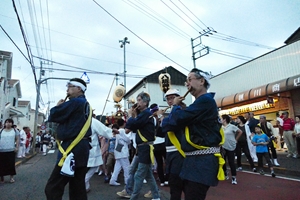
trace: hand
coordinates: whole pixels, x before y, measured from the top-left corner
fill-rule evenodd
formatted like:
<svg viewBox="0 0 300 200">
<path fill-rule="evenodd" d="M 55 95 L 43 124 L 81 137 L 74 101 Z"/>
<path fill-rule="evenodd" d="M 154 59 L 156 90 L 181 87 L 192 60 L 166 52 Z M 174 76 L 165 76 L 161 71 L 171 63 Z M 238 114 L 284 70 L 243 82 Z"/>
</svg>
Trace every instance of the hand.
<svg viewBox="0 0 300 200">
<path fill-rule="evenodd" d="M 57 103 L 56 107 L 57 106 L 58 106 L 65 102 L 64 99 L 60 99 Z"/>
<path fill-rule="evenodd" d="M 179 97 L 175 97 L 173 101 L 173 105 L 178 105 L 186 98 L 182 97 L 178 96 Z"/>
</svg>

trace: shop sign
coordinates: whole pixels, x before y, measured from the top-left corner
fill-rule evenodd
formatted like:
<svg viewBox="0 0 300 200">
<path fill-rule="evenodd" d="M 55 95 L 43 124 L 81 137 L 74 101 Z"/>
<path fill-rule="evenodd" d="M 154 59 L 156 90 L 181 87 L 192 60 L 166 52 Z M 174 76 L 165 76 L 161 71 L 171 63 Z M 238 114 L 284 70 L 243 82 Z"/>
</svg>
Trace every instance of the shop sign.
<svg viewBox="0 0 300 200">
<path fill-rule="evenodd" d="M 260 110 L 268 109 L 270 108 L 274 108 L 275 106 L 275 104 L 268 104 L 266 100 L 264 101 L 263 101 L 251 104 L 246 105 L 233 108 L 225 110 L 222 110 L 218 113 L 221 115 L 226 114 L 233 115 L 237 115 L 242 114 L 248 112 L 252 112 Z"/>
</svg>

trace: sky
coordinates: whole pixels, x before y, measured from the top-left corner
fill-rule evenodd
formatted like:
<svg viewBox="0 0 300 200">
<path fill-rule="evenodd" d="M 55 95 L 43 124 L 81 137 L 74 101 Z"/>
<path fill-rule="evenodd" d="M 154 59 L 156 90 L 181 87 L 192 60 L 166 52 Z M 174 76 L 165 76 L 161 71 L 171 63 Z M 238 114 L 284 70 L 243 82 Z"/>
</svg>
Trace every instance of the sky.
<svg viewBox="0 0 300 200">
<path fill-rule="evenodd" d="M 244 63 L 284 45 L 284 41 L 300 26 L 300 0 L 283 1 L 277 0 L 254 0 L 250 1 L 230 0 L 225 1 L 209 0 L 115 0 L 46 0 L 42 1 L 32 0 L 14 0 L 16 8 L 33 57 L 34 70 L 38 80 L 41 67 L 46 71 L 41 80 L 49 78 L 46 84 L 41 84 L 41 92 L 40 111 L 44 112 L 55 105 L 58 100 L 66 97 L 66 80 L 59 80 L 50 78 L 65 78 L 69 79 L 82 76 L 83 72 L 87 72 L 90 82 L 87 87 L 86 95 L 97 115 L 109 113 L 115 110 L 112 95 L 109 91 L 111 86 L 115 86 L 124 82 L 123 74 L 124 70 L 124 48 L 120 48 L 121 42 L 127 36 L 129 43 L 125 45 L 126 65 L 126 90 L 128 91 L 144 77 L 168 66 L 172 66 L 186 75 L 194 66 L 192 58 L 192 46 L 191 39 L 197 38 L 193 43 L 193 47 L 200 43 L 210 49 L 208 54 L 196 60 L 196 67 L 216 75 Z M 22 100 L 29 100 L 34 110 L 36 95 L 35 82 L 32 68 L 28 60 L 28 54 L 13 5 L 12 0 L 0 0 L 0 50 L 13 52 L 12 79 L 17 79 L 21 81 Z M 196 46 L 193 51 L 198 52 L 202 46 Z M 113 81 L 116 73 L 120 75 L 117 81 Z M 203 32 L 208 32 L 207 37 Z M 26 59 L 18 49 L 22 51 Z"/>
</svg>

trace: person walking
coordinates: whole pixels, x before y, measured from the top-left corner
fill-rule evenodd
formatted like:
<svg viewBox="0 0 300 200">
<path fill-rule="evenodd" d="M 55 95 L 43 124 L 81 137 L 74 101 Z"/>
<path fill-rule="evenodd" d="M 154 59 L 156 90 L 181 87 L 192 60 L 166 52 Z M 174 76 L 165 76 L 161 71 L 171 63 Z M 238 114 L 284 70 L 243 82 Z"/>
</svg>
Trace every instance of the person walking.
<svg viewBox="0 0 300 200">
<path fill-rule="evenodd" d="M 237 166 L 239 171 L 242 171 L 241 156 L 242 151 L 243 151 L 248 161 L 253 172 L 255 172 L 257 171 L 254 164 L 253 160 L 250 154 L 249 148 L 247 142 L 247 137 L 245 127 L 246 120 L 245 119 L 243 116 L 237 116 L 237 121 L 238 125 L 237 126 L 242 132 L 241 138 L 240 136 L 236 145 L 236 150 L 235 150 L 237 158 Z"/>
<path fill-rule="evenodd" d="M 130 117 L 127 122 L 125 128 L 127 134 L 131 131 L 136 132 L 136 137 L 138 160 L 138 165 L 137 170 L 134 175 L 134 187 L 133 192 L 130 199 L 134 200 L 138 199 L 139 194 L 143 184 L 143 180 L 146 179 L 151 188 L 151 192 L 154 200 L 159 200 L 160 198 L 157 185 L 154 178 L 151 165 L 154 164 L 153 142 L 155 138 L 155 130 L 154 121 L 151 115 L 150 109 L 148 108 L 150 100 L 150 95 L 144 92 L 140 92 L 137 97 L 137 107 L 136 109 L 132 108 L 129 111 L 129 115 Z M 137 115 L 137 110 L 141 113 Z"/>
<path fill-rule="evenodd" d="M 18 152 L 18 156 L 16 157 L 21 158 L 25 158 L 26 144 L 27 134 L 26 136 L 26 131 L 28 127 L 23 127 L 23 128 L 20 132 L 19 139 L 20 137 L 19 143 L 20 141 Z"/>
<path fill-rule="evenodd" d="M 94 113 L 93 115 L 91 127 L 92 132 L 91 139 L 91 147 L 92 147 L 89 152 L 89 157 L 87 166 L 88 170 L 85 177 L 85 184 L 86 192 L 90 192 L 90 182 L 89 182 L 91 178 L 95 173 L 98 167 L 103 164 L 98 137 L 101 136 L 109 139 L 113 137 L 112 133 L 112 129 L 106 126 L 96 119 Z"/>
<path fill-rule="evenodd" d="M 183 184 L 183 180 L 179 177 L 184 158 L 184 156 L 178 151 L 182 151 L 182 149 L 176 149 L 180 147 L 178 146 L 174 146 L 175 141 L 181 141 L 184 134 L 184 130 L 183 128 L 179 129 L 167 125 L 168 123 L 168 117 L 164 118 L 163 115 L 160 120 L 162 120 L 162 131 L 165 135 L 166 155 L 166 172 L 168 175 L 168 184 L 170 188 L 170 200 L 181 200 L 182 193 L 184 192 Z M 176 89 L 170 89 L 165 93 L 165 97 L 167 101 L 168 106 L 173 106 L 174 101 L 175 97 L 179 97 L 180 95 L 178 90 Z M 160 113 L 161 110 L 157 112 Z M 163 114 L 162 112 L 161 115 Z"/>
<path fill-rule="evenodd" d="M 218 180 L 224 180 L 224 172 L 222 168 L 224 161 L 220 153 L 220 145 L 223 141 L 221 126 L 221 120 L 218 113 L 218 109 L 215 101 L 213 98 L 215 93 L 208 93 L 207 91 L 210 86 L 210 74 L 194 67 L 189 73 L 187 77 L 186 85 L 191 95 L 195 97 L 195 101 L 185 109 L 182 109 L 182 101 L 186 98 L 182 97 L 175 97 L 174 100 L 172 109 L 169 115 L 167 125 L 175 127 L 177 129 L 185 129 L 185 134 L 180 142 L 182 150 L 183 150 L 186 156 L 181 169 L 180 176 L 182 178 L 185 197 L 185 200 L 200 200 L 205 199 L 207 192 L 211 186 L 215 186 L 218 184 Z"/>
<path fill-rule="evenodd" d="M 89 155 L 90 145 L 91 127 L 90 127 L 92 115 L 92 110 L 84 94 L 87 88 L 86 84 L 82 79 L 74 78 L 67 83 L 67 94 L 69 101 L 64 102 L 64 99 L 59 100 L 56 106 L 51 109 L 48 121 L 58 123 L 56 140 L 59 148 L 58 155 L 58 159 L 47 183 L 45 189 L 47 200 L 53 200 L 62 199 L 65 186 L 69 182 L 69 200 L 86 200 L 87 196 L 85 186 L 85 177 L 87 170 L 87 164 Z M 67 157 L 64 156 L 68 153 L 66 149 L 71 149 Z M 65 164 L 68 168 L 65 170 L 64 166 Z"/>
<path fill-rule="evenodd" d="M 19 146 L 19 133 L 16 129 L 12 128 L 14 123 L 15 122 L 11 119 L 6 119 L 4 123 L 4 128 L 0 130 L 0 183 L 4 183 L 4 176 L 10 175 L 10 183 L 14 183 L 15 182 L 14 177 L 15 174 L 16 176 L 15 163 L 15 155 L 18 150 Z"/>
</svg>

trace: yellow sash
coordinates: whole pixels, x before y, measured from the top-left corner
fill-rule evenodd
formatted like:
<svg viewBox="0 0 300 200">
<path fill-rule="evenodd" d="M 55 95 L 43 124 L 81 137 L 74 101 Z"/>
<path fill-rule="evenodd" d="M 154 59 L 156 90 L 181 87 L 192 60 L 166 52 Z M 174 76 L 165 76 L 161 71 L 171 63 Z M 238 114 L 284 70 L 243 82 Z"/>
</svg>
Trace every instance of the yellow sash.
<svg viewBox="0 0 300 200">
<path fill-rule="evenodd" d="M 176 137 L 174 132 L 170 131 L 168 132 L 167 133 L 169 138 L 171 143 L 172 143 L 182 156 L 185 158 L 186 156 L 184 152 L 181 148 L 181 145 L 177 137 Z"/>
<path fill-rule="evenodd" d="M 90 108 L 89 116 L 83 127 L 80 132 L 75 139 L 68 147 L 65 152 L 60 143 L 61 142 L 60 140 L 56 140 L 58 147 L 59 151 L 62 153 L 62 157 L 59 162 L 58 164 L 61 168 L 66 158 L 69 153 L 80 141 L 85 135 L 87 131 L 91 124 L 92 113 L 92 109 L 91 106 L 89 106 Z"/>
<path fill-rule="evenodd" d="M 154 156 L 154 146 L 151 144 L 149 144 L 150 148 L 150 156 L 151 162 L 154 166 L 155 163 Z M 148 140 L 141 134 L 139 130 L 137 130 L 138 133 L 143 142 L 148 142 Z"/>
<path fill-rule="evenodd" d="M 217 176 L 218 180 L 225 180 L 225 176 L 224 173 L 223 166 L 225 163 L 225 161 L 222 156 L 221 153 L 215 153 L 214 156 L 216 156 L 218 158 L 219 162 L 219 167 L 218 174 Z M 189 128 L 186 125 L 185 130 L 185 134 L 187 142 L 192 146 L 198 149 L 204 149 L 211 148 L 206 146 L 201 146 L 194 143 L 190 140 Z M 222 127 L 220 128 L 221 142 L 219 143 L 220 147 L 225 141 L 224 132 L 222 128 Z"/>
</svg>

